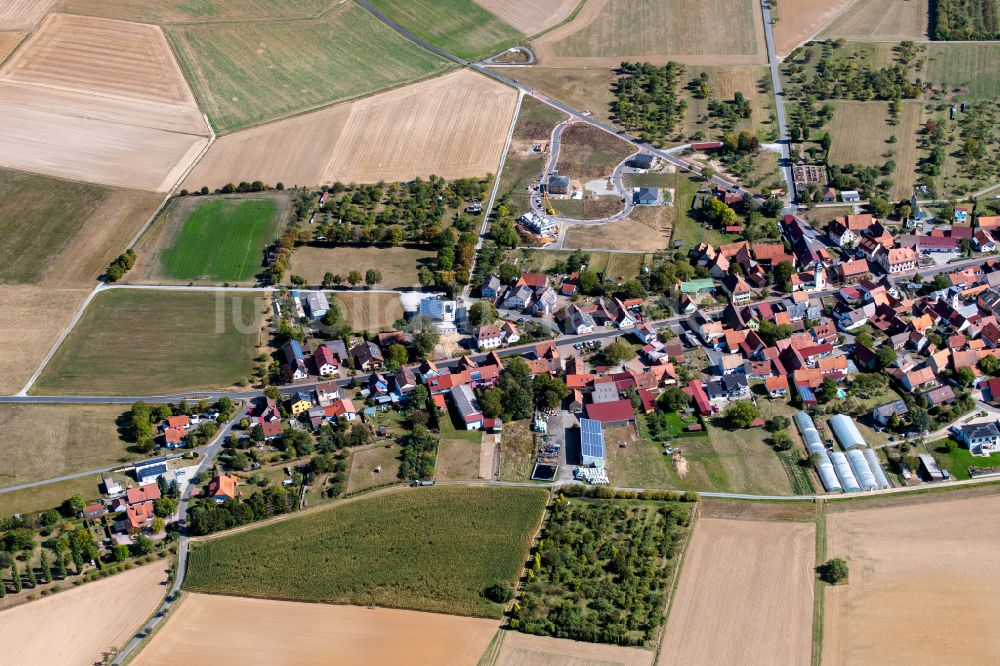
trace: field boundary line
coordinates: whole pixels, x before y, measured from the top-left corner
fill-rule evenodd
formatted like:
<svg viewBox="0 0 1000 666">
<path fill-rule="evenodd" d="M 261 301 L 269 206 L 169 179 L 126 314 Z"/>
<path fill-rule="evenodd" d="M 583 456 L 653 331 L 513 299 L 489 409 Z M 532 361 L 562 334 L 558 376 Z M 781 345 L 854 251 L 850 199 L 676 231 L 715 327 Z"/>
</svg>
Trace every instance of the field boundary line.
<svg viewBox="0 0 1000 666">
<path fill-rule="evenodd" d="M 537 33 L 530 35 L 526 35 L 524 42 L 529 47 L 531 42 L 575 20 L 583 7 L 589 0 L 579 0 L 573 11 L 564 19 L 560 22 Z M 485 62 L 500 55 L 506 51 L 501 52 L 482 61 Z M 532 50 L 535 61 L 534 65 L 538 63 L 537 54 L 534 53 L 534 48 Z"/>
<path fill-rule="evenodd" d="M 660 634 L 653 661 L 654 665 L 658 663 L 662 650 L 671 611 L 676 597 L 675 593 L 679 583 L 680 576 L 688 551 L 690 544 L 694 537 L 694 532 L 701 513 L 701 504 L 699 500 L 692 509 L 686 537 L 675 568 L 672 574 L 670 583 L 667 587 L 664 612 L 664 618 L 660 630 Z"/>
<path fill-rule="evenodd" d="M 6 65 L 17 53 L 20 49 L 37 30 L 37 26 L 35 29 L 26 32 L 7 54 L 0 59 L 0 68 Z M 9 31 L 5 30 L 2 32 L 20 32 L 16 30 L 11 30 Z"/>
<path fill-rule="evenodd" d="M 811 666 L 821 666 L 823 641 L 825 609 L 825 584 L 814 571 L 813 575 L 814 581 L 814 594 L 813 617 L 811 643 Z M 815 563 L 817 567 L 825 562 L 827 553 L 826 518 L 825 502 L 821 499 L 816 501 L 817 509 L 815 521 L 816 528 Z"/>
</svg>

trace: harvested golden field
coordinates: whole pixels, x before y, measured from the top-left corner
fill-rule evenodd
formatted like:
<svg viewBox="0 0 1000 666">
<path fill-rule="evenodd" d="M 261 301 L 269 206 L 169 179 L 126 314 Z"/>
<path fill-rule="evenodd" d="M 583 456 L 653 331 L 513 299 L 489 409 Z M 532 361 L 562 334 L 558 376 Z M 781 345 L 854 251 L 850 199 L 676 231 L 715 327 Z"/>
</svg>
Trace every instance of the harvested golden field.
<svg viewBox="0 0 1000 666">
<path fill-rule="evenodd" d="M 367 330 L 373 332 L 378 332 L 390 329 L 395 321 L 403 318 L 403 307 L 398 295 L 391 293 L 363 292 L 345 292 L 336 292 L 335 297 L 347 322 L 356 330 Z"/>
<path fill-rule="evenodd" d="M 120 439 L 116 422 L 128 406 L 102 405 L 55 405 L 1 404 L 0 409 L 0 429 L 5 435 L 4 455 L 0 461 L 0 487 L 13 486 L 81 471 L 95 469 L 138 458 L 127 450 L 127 444 Z"/>
<path fill-rule="evenodd" d="M 922 41 L 928 40 L 930 0 L 859 0 L 831 24 L 819 37 L 823 39 L 843 38 L 852 41 L 901 41 L 905 40 Z"/>
<path fill-rule="evenodd" d="M 195 100 L 172 54 L 162 30 L 155 26 L 54 13 L 7 65 L 3 71 L 2 80 L 40 85 L 95 94 L 196 107 Z"/>
<path fill-rule="evenodd" d="M 496 621 L 413 611 L 277 601 L 188 593 L 179 607 L 133 663 L 142 666 L 168 665 L 199 662 L 208 654 L 224 654 L 227 662 L 243 664 L 329 664 L 333 658 L 337 663 L 414 664 L 463 666 L 476 662 L 497 630 Z"/>
<path fill-rule="evenodd" d="M 4 646 L 4 662 L 12 664 L 88 664 L 101 663 L 102 655 L 112 648 L 121 648 L 158 606 L 166 591 L 167 568 L 165 562 L 156 562 L 4 611 L 0 615 L 0 640 Z"/>
<path fill-rule="evenodd" d="M 17 46 L 24 37 L 25 33 L 13 31 L 9 32 L 5 31 L 6 32 L 0 32 L 0 63 Z"/>
<path fill-rule="evenodd" d="M 701 664 L 733 664 L 769 666 L 777 664 L 809 664 L 811 652 L 812 616 L 815 556 L 815 527 L 813 523 L 763 522 L 700 518 L 695 525 L 694 535 L 687 551 L 665 630 L 658 666 Z"/>
<path fill-rule="evenodd" d="M 474 0 L 475 3 L 526 35 L 534 35 L 560 23 L 568 17 L 580 2 L 580 0 Z"/>
<path fill-rule="evenodd" d="M 784 58 L 800 44 L 810 39 L 858 0 L 784 0 L 778 4 L 776 11 L 772 9 L 772 16 L 778 14 L 779 20 L 773 27 L 775 50 L 779 58 Z"/>
<path fill-rule="evenodd" d="M 834 103 L 836 110 L 830 126 L 831 146 L 829 161 L 834 164 L 852 163 L 870 166 L 882 166 L 890 158 L 896 162 L 896 168 L 891 177 L 894 183 L 890 198 L 897 200 L 911 197 L 916 179 L 917 151 L 917 138 L 921 117 L 921 104 L 917 102 L 902 102 L 897 125 L 889 125 L 888 102 L 865 102 L 839 101 Z M 890 136 L 896 136 L 896 144 L 888 143 Z M 891 157 L 884 156 L 891 152 Z"/>
<path fill-rule="evenodd" d="M 382 274 L 382 280 L 378 287 L 387 288 L 398 288 L 419 286 L 417 275 L 418 268 L 423 264 L 427 264 L 436 256 L 433 251 L 400 247 L 332 247 L 300 246 L 294 251 L 288 273 L 289 277 L 294 274 L 306 279 L 307 284 L 320 285 L 326 272 L 342 275 L 345 280 L 351 271 L 358 270 L 363 276 L 368 269 L 377 268 Z"/>
<path fill-rule="evenodd" d="M 49 10 L 55 0 L 0 0 L 0 29 L 8 30 L 15 29 L 25 30 L 33 28 Z"/>
<path fill-rule="evenodd" d="M 588 0 L 573 20 L 547 33 L 531 43 L 541 65 L 561 67 L 617 67 L 622 60 L 640 60 L 662 65 L 671 60 L 687 64 L 726 65 L 766 63 L 766 57 L 761 10 L 758 0 L 710 0 L 694 4 L 684 0 Z"/>
<path fill-rule="evenodd" d="M 931 501 L 887 508 L 866 509 L 866 503 L 857 503 L 857 510 L 827 514 L 827 556 L 846 558 L 851 571 L 848 584 L 825 589 L 823 664 L 833 666 L 877 661 L 882 664 L 984 664 L 1000 652 L 1000 635 L 995 630 L 993 619 L 1000 610 L 1000 599 L 996 594 L 1000 580 L 1000 496 L 953 499 L 942 493 Z"/>
<path fill-rule="evenodd" d="M 502 633 L 501 642 L 495 661 L 490 662 L 492 666 L 653 666 L 654 652 L 636 648 L 580 642 L 572 640 L 530 635 L 514 631 L 507 631 Z"/>
<path fill-rule="evenodd" d="M 0 354 L 0 394 L 13 394 L 20 390 L 31 376 L 72 319 L 88 294 L 88 289 L 68 289 L 27 286 L 1 285 L 0 290 L 0 310 L 5 314 L 0 320 L 0 337 L 9 353 Z"/>
<path fill-rule="evenodd" d="M 602 249 L 630 251 L 656 251 L 668 249 L 671 236 L 674 211 L 673 206 L 658 206 L 656 207 L 636 207 L 628 219 L 599 225 L 572 225 L 565 234 L 564 248 Z"/>
<path fill-rule="evenodd" d="M 158 28 L 113 21 L 53 15 L 0 71 L 0 115 L 6 122 L 0 136 L 0 165 L 59 177 L 155 191 L 167 191 L 207 144 L 209 130 Z"/>
<path fill-rule="evenodd" d="M 261 180 L 269 183 L 284 182 L 285 186 L 346 182 L 406 181 L 434 174 L 446 178 L 480 176 L 496 172 L 518 97 L 514 91 L 466 69 L 447 75 L 352 102 L 221 137 L 184 182 L 190 189 L 204 185 L 214 188 L 230 182 Z"/>
</svg>

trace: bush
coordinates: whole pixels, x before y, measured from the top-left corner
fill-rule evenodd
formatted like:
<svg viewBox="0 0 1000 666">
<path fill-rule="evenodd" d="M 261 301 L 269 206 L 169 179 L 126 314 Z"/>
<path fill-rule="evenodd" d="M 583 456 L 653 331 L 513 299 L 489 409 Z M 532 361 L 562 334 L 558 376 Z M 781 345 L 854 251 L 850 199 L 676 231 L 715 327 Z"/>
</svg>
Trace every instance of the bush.
<svg viewBox="0 0 1000 666">
<path fill-rule="evenodd" d="M 829 584 L 834 585 L 847 581 L 849 574 L 849 570 L 846 561 L 840 558 L 834 558 L 819 567 L 819 571 L 821 579 Z"/>
<path fill-rule="evenodd" d="M 500 583 L 495 583 L 484 590 L 483 594 L 487 599 L 500 604 L 510 601 L 513 595 L 509 587 Z"/>
</svg>

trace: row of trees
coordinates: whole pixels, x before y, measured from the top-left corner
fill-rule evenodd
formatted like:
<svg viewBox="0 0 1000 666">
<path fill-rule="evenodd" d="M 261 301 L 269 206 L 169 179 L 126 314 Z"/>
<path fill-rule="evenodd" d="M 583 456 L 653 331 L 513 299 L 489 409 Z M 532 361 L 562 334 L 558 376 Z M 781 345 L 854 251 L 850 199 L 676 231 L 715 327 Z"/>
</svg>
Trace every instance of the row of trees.
<svg viewBox="0 0 1000 666">
<path fill-rule="evenodd" d="M 249 497 L 238 499 L 230 499 L 220 504 L 211 499 L 200 500 L 188 510 L 188 523 L 193 535 L 203 535 L 239 526 L 274 515 L 295 511 L 298 507 L 298 488 L 287 489 L 281 486 L 269 486 L 262 491 L 253 492 Z"/>
</svg>

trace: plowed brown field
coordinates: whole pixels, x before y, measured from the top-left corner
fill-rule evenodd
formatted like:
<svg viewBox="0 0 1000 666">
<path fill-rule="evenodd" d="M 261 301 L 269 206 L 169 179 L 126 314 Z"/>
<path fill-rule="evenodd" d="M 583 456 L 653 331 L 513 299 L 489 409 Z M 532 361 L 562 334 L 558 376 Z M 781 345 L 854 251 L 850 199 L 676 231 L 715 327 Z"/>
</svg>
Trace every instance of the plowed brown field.
<svg viewBox="0 0 1000 666">
<path fill-rule="evenodd" d="M 779 58 L 784 58 L 801 43 L 807 40 L 820 31 L 857 0 L 782 0 L 778 6 L 779 20 L 773 27 L 776 52 Z"/>
<path fill-rule="evenodd" d="M 121 648 L 137 628 L 155 609 L 165 594 L 166 567 L 163 562 L 157 562 L 8 610 L 0 614 L 0 640 L 4 646 L 3 662 L 11 664 L 99 664 L 103 654 L 113 647 Z"/>
<path fill-rule="evenodd" d="M 581 0 L 473 0 L 480 6 L 486 9 L 508 24 L 528 35 L 534 35 L 560 23 L 568 17 Z"/>
<path fill-rule="evenodd" d="M 689 549 L 685 556 L 678 587 L 666 628 L 658 666 L 703 664 L 780 665 L 806 664 L 810 662 L 814 573 L 815 527 L 813 523 L 765 522 L 702 518 L 697 522 Z"/>
<path fill-rule="evenodd" d="M 433 175 L 449 178 L 495 174 L 516 103 L 516 93 L 466 69 L 441 77 L 356 101 L 221 137 L 184 182 L 190 189 L 206 185 L 212 188 L 232 182 L 260 180 L 272 184 L 280 181 L 287 185 L 315 185 L 337 181 L 354 182 L 404 181 Z"/>
<path fill-rule="evenodd" d="M 222 654 L 226 663 L 247 665 L 296 664 L 405 664 L 436 666 L 475 664 L 497 629 L 497 622 L 489 620 L 401 610 L 278 601 L 187 593 L 180 606 L 133 663 L 143 666 L 169 665 L 204 661 L 205 655 Z"/>
<path fill-rule="evenodd" d="M 0 29 L 31 29 L 43 17 L 55 0 L 0 0 Z"/>
<path fill-rule="evenodd" d="M 5 66 L 0 75 L 0 165 L 60 177 L 158 191 L 169 189 L 207 143 L 208 129 L 159 28 L 116 21 L 53 14 Z"/>
<path fill-rule="evenodd" d="M 996 632 L 994 619 L 1000 611 L 1000 549 L 1000 496 L 950 500 L 943 494 L 928 503 L 827 514 L 828 556 L 847 558 L 850 570 L 849 583 L 825 589 L 823 664 L 833 666 L 864 663 L 893 664 L 990 664 L 1000 652 L 1000 633 Z"/>
<path fill-rule="evenodd" d="M 16 31 L 11 31 L 9 32 L 0 32 L 0 63 L 13 50 L 24 36 L 25 33 Z"/>
</svg>

